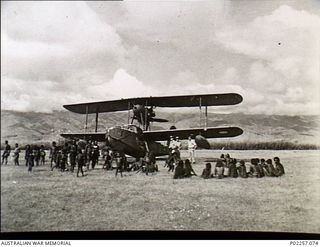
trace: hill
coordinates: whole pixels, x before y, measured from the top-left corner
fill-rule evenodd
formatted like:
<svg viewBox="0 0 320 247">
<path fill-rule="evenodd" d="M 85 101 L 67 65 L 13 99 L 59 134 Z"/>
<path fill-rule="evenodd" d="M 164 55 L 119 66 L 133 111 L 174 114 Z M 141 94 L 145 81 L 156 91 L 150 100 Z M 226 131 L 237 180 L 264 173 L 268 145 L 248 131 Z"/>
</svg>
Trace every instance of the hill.
<svg viewBox="0 0 320 247">
<path fill-rule="evenodd" d="M 290 142 L 298 144 L 314 144 L 319 145 L 320 122 L 320 116 L 297 116 L 263 115 L 233 114 L 218 114 L 208 113 L 208 126 L 216 127 L 220 126 L 236 126 L 240 127 L 244 130 L 244 134 L 236 138 L 218 139 L 211 140 L 214 143 L 247 142 L 251 143 L 264 142 Z M 52 113 L 18 112 L 14 111 L 1 111 L 1 145 L 6 139 L 11 143 L 19 142 L 22 146 L 28 143 L 42 143 L 62 139 L 59 135 L 66 132 L 80 132 L 84 130 L 85 116 L 65 111 L 56 111 Z M 154 123 L 151 129 L 169 129 L 173 124 L 178 128 L 199 127 L 199 113 L 193 112 L 182 113 L 180 112 L 158 112 L 157 117 L 169 119 L 169 123 Z M 100 131 L 104 131 L 106 127 L 127 123 L 128 115 L 124 112 L 116 113 L 100 114 L 98 129 Z M 94 131 L 95 119 L 95 115 L 89 115 L 88 130 Z"/>
</svg>

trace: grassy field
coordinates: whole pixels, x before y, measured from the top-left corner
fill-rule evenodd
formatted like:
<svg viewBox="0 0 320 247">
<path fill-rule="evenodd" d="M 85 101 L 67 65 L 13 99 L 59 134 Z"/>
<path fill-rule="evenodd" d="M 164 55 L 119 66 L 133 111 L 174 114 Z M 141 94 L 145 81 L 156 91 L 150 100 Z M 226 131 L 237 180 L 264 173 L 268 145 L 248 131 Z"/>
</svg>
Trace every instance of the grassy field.
<svg viewBox="0 0 320 247">
<path fill-rule="evenodd" d="M 34 167 L 34 174 L 28 175 L 26 166 L 15 167 L 11 164 L 1 167 L 1 231 L 52 231 L 81 230 L 188 230 L 241 231 L 280 231 L 291 232 L 320 233 L 320 151 L 228 151 L 232 157 L 248 159 L 256 157 L 267 158 L 279 156 L 286 169 L 285 176 L 277 178 L 252 178 L 244 179 L 240 178 L 212 179 L 206 180 L 196 177 L 174 181 L 163 165 L 163 161 L 158 162 L 160 172 L 149 176 L 139 173 L 125 173 L 124 177 L 115 177 L 114 171 L 106 171 L 99 169 L 87 172 L 87 176 L 78 178 L 73 174 L 67 172 L 49 171 L 48 165 L 40 167 Z M 198 159 L 194 169 L 200 175 L 206 159 L 219 157 L 221 152 L 217 151 L 197 151 Z"/>
</svg>

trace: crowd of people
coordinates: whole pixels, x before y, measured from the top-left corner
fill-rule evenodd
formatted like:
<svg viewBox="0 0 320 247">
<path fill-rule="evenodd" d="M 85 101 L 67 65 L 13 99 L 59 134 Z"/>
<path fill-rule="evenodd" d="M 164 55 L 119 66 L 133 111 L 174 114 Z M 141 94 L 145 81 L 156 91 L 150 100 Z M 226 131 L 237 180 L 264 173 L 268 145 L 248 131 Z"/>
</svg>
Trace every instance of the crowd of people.
<svg viewBox="0 0 320 247">
<path fill-rule="evenodd" d="M 155 157 L 151 151 L 147 153 L 145 157 L 134 162 L 128 162 L 127 158 L 124 153 L 112 151 L 109 147 L 104 147 L 101 151 L 97 141 L 93 142 L 89 140 L 85 143 L 73 140 L 72 142 L 66 142 L 59 146 L 54 140 L 49 150 L 49 162 L 51 171 L 56 170 L 63 172 L 68 171 L 73 173 L 77 167 L 77 177 L 80 175 L 85 176 L 85 171 L 93 170 L 99 162 L 100 155 L 103 163 L 102 168 L 106 170 L 116 170 L 115 175 L 116 177 L 119 173 L 122 177 L 124 171 L 130 171 L 143 172 L 147 174 L 159 171 L 155 161 Z M 46 159 L 46 151 L 43 144 L 39 147 L 38 145 L 26 145 L 25 150 L 25 157 L 26 165 L 28 168 L 28 172 L 31 173 L 34 166 L 45 165 Z M 11 147 L 6 139 L 4 149 L 2 155 L 2 165 L 8 165 L 8 159 L 11 153 Z M 13 152 L 13 156 L 14 165 L 19 165 L 20 148 L 18 144 L 15 144 L 16 147 Z M 87 168 L 84 171 L 83 167 Z"/>
<path fill-rule="evenodd" d="M 278 177 L 284 175 L 285 171 L 283 166 L 280 162 L 280 157 L 273 157 L 274 165 L 271 158 L 266 160 L 262 158 L 255 158 L 251 159 L 249 166 L 246 165 L 244 160 L 238 160 L 234 158 L 231 158 L 229 154 L 223 155 L 217 161 L 214 168 L 212 168 L 211 163 L 206 163 L 206 167 L 203 170 L 201 177 L 205 179 L 212 178 L 216 178 L 221 179 L 227 177 L 237 178 L 238 177 L 245 178 L 252 177 L 261 178 L 266 176 L 269 177 Z"/>
<path fill-rule="evenodd" d="M 116 152 L 105 146 L 101 151 L 97 142 L 86 141 L 86 143 L 73 140 L 72 142 L 65 142 L 62 146 L 53 141 L 49 151 L 49 162 L 51 171 L 56 169 L 62 172 L 70 171 L 72 174 L 77 166 L 77 178 L 80 175 L 85 176 L 83 167 L 86 167 L 86 171 L 93 170 L 99 162 L 99 157 L 102 156 L 103 163 L 102 168 L 106 170 L 116 169 L 115 176 L 119 174 L 122 176 L 124 171 L 130 172 L 131 171 L 142 172 L 146 174 L 158 172 L 159 170 L 155 157 L 152 151 L 147 152 L 145 157 L 129 163 L 124 153 Z M 250 164 L 246 164 L 244 160 L 231 158 L 229 154 L 222 154 L 213 167 L 210 163 L 206 163 L 205 167 L 202 172 L 201 177 L 205 179 L 212 178 L 217 178 L 221 179 L 227 177 L 235 178 L 240 177 L 244 178 L 253 177 L 261 178 L 265 176 L 276 177 L 282 176 L 285 172 L 278 156 L 271 159 L 255 158 L 250 160 Z M 188 142 L 188 150 L 189 158 L 183 161 L 180 154 L 181 144 L 179 138 L 170 137 L 169 150 L 169 155 L 164 166 L 169 168 L 168 172 L 173 172 L 173 178 L 178 179 L 185 178 L 197 175 L 192 166 L 195 162 L 195 154 L 196 144 L 190 135 Z M 25 164 L 28 168 L 28 172 L 31 173 L 34 166 L 45 165 L 46 161 L 46 151 L 44 145 L 27 145 L 25 148 Z M 7 165 L 11 151 L 11 147 L 6 140 L 2 156 L 2 164 Z M 19 166 L 19 156 L 21 151 L 17 142 L 13 151 L 13 161 L 14 165 Z"/>
</svg>

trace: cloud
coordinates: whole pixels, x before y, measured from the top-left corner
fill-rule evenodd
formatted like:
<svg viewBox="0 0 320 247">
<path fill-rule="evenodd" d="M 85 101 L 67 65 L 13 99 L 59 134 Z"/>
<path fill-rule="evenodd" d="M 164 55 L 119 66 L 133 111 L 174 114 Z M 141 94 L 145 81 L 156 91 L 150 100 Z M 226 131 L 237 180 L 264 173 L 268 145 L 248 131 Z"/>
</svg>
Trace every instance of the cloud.
<svg viewBox="0 0 320 247">
<path fill-rule="evenodd" d="M 59 108 L 54 104 L 43 103 L 40 94 L 56 102 L 56 98 L 63 102 L 67 99 L 77 100 L 86 98 L 85 88 L 90 84 L 94 84 L 97 77 L 103 78 L 104 81 L 110 79 L 119 66 L 119 61 L 124 52 L 121 38 L 113 27 L 102 21 L 96 13 L 83 2 L 13 2 L 5 5 L 2 16 L 1 40 L 2 80 L 2 108 L 23 110 L 48 111 Z M 79 95 L 72 98 L 67 95 L 66 91 L 71 95 Z M 19 100 L 24 103 L 18 105 Z M 9 102 L 16 103 L 10 106 Z M 27 98 L 31 102 L 26 102 Z"/>
<path fill-rule="evenodd" d="M 1 29 L 2 89 L 1 95 L 2 109 L 8 109 L 24 111 L 44 111 L 61 110 L 63 104 L 131 97 L 233 92 L 240 93 L 244 98 L 243 103 L 232 110 L 250 113 L 283 114 L 318 114 L 320 109 L 319 66 L 319 39 L 320 25 L 319 16 L 289 6 L 270 3 L 267 11 L 260 10 L 250 12 L 253 17 L 240 19 L 239 11 L 247 6 L 232 1 L 190 2 L 165 1 L 165 2 L 30 2 L 9 2 L 3 5 Z M 270 12 L 271 5 L 276 7 Z M 238 18 L 234 17 L 236 11 Z"/>
<path fill-rule="evenodd" d="M 297 114 L 303 112 L 309 114 L 319 114 L 320 105 L 319 88 L 318 83 L 320 79 L 319 65 L 320 17 L 303 10 L 296 10 L 289 6 L 283 5 L 276 9 L 269 15 L 261 16 L 256 18 L 251 22 L 243 26 L 235 24 L 229 26 L 216 32 L 215 41 L 225 48 L 231 51 L 245 56 L 253 60 L 245 76 L 247 83 L 243 85 L 244 89 L 249 90 L 254 90 L 254 92 L 265 95 L 265 110 L 262 106 L 258 106 L 260 111 L 264 112 Z M 271 104 L 273 98 L 277 98 L 278 103 Z M 299 106 L 303 106 L 304 110 L 300 110 Z M 305 106 L 311 107 L 305 110 Z M 259 110 L 255 107 L 254 112 Z M 313 106 L 318 105 L 318 109 Z"/>
<path fill-rule="evenodd" d="M 129 74 L 123 69 L 118 69 L 115 73 L 113 78 L 109 82 L 100 84 L 93 86 L 89 86 L 87 91 L 89 95 L 94 95 L 94 100 L 106 100 L 106 94 L 108 94 L 108 98 L 111 99 L 127 98 L 136 97 L 145 97 L 152 96 L 158 94 L 157 90 L 146 85 L 133 76 Z"/>
</svg>

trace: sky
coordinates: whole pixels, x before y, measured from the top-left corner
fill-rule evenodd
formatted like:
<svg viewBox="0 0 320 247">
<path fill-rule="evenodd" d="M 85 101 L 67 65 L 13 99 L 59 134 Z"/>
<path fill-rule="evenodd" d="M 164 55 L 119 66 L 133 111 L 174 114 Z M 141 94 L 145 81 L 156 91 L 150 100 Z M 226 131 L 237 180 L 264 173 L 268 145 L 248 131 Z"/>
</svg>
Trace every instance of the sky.
<svg viewBox="0 0 320 247">
<path fill-rule="evenodd" d="M 245 100 L 239 105 L 228 107 L 210 107 L 209 112 L 239 112 L 251 114 L 309 115 L 320 114 L 320 1 L 259 0 L 217 1 L 164 1 L 84 2 L 72 1 L 68 2 L 22 1 L 1 1 L 1 110 L 51 112 L 55 110 L 63 110 L 62 105 L 83 102 L 149 96 L 220 93 L 240 93 Z"/>
</svg>

